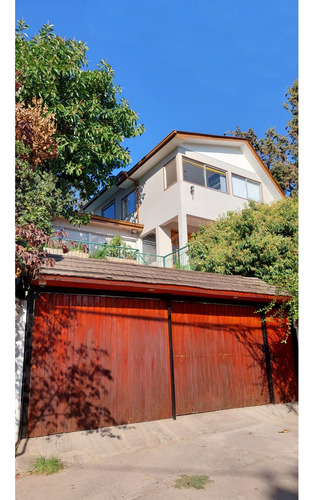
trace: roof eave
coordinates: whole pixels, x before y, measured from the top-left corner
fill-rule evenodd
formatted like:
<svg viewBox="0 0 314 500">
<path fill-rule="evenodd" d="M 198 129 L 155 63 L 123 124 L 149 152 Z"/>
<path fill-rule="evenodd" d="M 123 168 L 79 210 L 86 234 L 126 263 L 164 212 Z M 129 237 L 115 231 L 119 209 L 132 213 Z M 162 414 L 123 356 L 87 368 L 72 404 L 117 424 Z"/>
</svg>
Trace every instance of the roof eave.
<svg viewBox="0 0 314 500">
<path fill-rule="evenodd" d="M 110 280 L 91 278 L 84 278 L 76 276 L 55 275 L 47 274 L 41 272 L 39 277 L 33 282 L 33 286 L 38 286 L 40 281 L 46 287 L 76 288 L 114 291 L 139 292 L 149 293 L 159 295 L 174 295 L 225 299 L 234 300 L 246 300 L 254 302 L 271 302 L 274 298 L 274 294 L 269 294 L 246 292 L 230 290 L 221 290 L 187 286 L 150 283 L 143 282 L 127 281 Z M 277 298 L 279 303 L 287 301 L 290 297 L 281 295 Z"/>
</svg>

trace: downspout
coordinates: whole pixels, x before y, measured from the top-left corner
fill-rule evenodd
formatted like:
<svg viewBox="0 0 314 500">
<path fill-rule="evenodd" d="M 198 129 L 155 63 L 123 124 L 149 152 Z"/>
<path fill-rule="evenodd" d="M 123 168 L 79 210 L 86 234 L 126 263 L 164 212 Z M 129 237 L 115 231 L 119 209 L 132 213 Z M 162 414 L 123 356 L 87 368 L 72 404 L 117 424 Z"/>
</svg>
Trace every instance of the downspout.
<svg viewBox="0 0 314 500">
<path fill-rule="evenodd" d="M 137 218 L 137 223 L 140 223 L 139 210 L 139 181 L 137 181 L 133 179 L 129 176 L 127 172 L 125 172 L 125 176 L 134 183 L 136 198 L 136 214 L 137 212 L 136 220 Z"/>
</svg>

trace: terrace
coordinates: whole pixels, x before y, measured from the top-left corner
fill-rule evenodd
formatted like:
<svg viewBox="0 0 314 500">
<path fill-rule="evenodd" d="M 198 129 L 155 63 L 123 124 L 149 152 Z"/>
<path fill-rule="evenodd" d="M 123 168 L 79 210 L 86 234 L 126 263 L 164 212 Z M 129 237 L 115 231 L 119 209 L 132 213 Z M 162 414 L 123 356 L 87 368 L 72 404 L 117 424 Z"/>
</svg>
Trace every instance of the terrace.
<svg viewBox="0 0 314 500">
<path fill-rule="evenodd" d="M 141 252 L 137 249 L 130 247 L 126 245 L 118 246 L 107 244 L 82 241 L 74 241 L 66 239 L 61 240 L 57 238 L 52 238 L 49 247 L 45 247 L 45 251 L 51 255 L 62 255 L 72 257 L 76 257 L 98 259 L 106 259 L 112 261 L 123 261 L 128 263 L 165 268 L 174 268 L 190 270 L 188 255 L 187 253 L 188 247 L 186 246 L 164 256 Z M 62 241 L 67 247 L 68 251 L 64 253 L 62 246 Z"/>
</svg>

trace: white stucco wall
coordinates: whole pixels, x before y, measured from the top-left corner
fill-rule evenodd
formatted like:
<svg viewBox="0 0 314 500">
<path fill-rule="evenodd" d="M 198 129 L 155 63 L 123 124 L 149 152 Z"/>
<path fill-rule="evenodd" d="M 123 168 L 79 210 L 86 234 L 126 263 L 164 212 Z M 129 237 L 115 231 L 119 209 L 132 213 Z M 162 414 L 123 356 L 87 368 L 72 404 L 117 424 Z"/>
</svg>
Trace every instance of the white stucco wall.
<svg viewBox="0 0 314 500">
<path fill-rule="evenodd" d="M 207 157 L 223 161 L 229 164 L 234 166 L 239 167 L 249 172 L 254 172 L 254 169 L 252 165 L 243 153 L 240 146 L 239 147 L 225 146 L 216 146 L 212 145 L 208 146 L 191 144 L 191 143 L 184 144 L 184 148 L 187 152 L 189 151 L 199 153 Z"/>
<path fill-rule="evenodd" d="M 23 383 L 24 352 L 25 346 L 25 331 L 26 323 L 27 305 L 27 301 L 16 298 L 15 301 L 15 443 L 18 440 L 20 423 L 21 411 L 22 381 Z"/>
<path fill-rule="evenodd" d="M 163 225 L 176 216 L 180 210 L 180 186 L 178 181 L 167 189 L 164 188 L 164 177 L 163 166 L 176 155 L 174 154 L 176 153 L 169 155 L 161 162 L 160 162 L 147 173 L 143 177 L 140 182 L 143 188 L 143 196 L 140 202 L 140 223 L 144 225 L 143 235 L 148 233 L 157 227 Z M 179 168 L 177 164 L 177 177 Z"/>
</svg>

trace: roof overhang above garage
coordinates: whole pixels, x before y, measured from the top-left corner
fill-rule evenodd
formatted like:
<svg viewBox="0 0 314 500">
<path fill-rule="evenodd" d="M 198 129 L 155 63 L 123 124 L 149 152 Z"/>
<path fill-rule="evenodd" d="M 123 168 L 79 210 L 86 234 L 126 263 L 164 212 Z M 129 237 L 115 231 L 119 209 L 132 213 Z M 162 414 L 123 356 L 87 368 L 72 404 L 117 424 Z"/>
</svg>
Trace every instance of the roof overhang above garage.
<svg viewBox="0 0 314 500">
<path fill-rule="evenodd" d="M 276 295 L 276 289 L 259 279 L 239 276 L 217 274 L 137 265 L 97 259 L 86 259 L 58 256 L 53 256 L 57 264 L 53 267 L 42 267 L 38 278 L 32 285 L 40 286 L 44 289 L 53 288 L 69 288 L 91 290 L 138 293 L 145 293 L 155 295 L 171 295 L 192 297 L 237 300 L 245 300 L 257 302 L 271 302 Z M 288 296 L 280 294 L 277 300 L 282 301 L 288 300 Z"/>
</svg>

